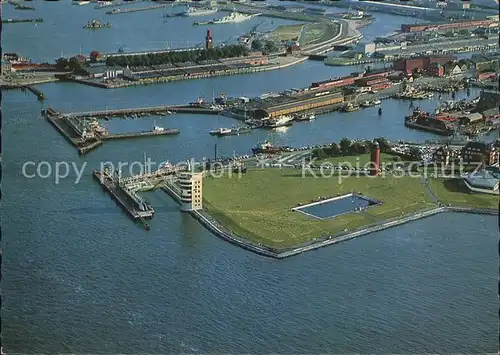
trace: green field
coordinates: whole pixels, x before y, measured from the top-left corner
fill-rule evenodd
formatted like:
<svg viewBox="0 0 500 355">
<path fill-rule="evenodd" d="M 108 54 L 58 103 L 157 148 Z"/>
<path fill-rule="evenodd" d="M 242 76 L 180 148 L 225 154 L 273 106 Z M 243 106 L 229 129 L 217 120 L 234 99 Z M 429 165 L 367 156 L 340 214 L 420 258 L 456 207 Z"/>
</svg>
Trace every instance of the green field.
<svg viewBox="0 0 500 355">
<path fill-rule="evenodd" d="M 272 32 L 270 36 L 270 40 L 281 42 L 286 41 L 296 41 L 299 39 L 302 30 L 304 26 L 302 23 L 298 25 L 282 25 L 278 27 Z"/>
<path fill-rule="evenodd" d="M 298 43 L 302 46 L 312 44 L 320 43 L 328 40 L 334 37 L 338 34 L 340 30 L 340 26 L 338 24 L 318 23 L 312 24 L 306 24 L 303 29 Z"/>
<path fill-rule="evenodd" d="M 371 224 L 384 219 L 399 216 L 435 206 L 420 180 L 412 178 L 350 177 L 339 183 L 337 177 L 327 178 L 302 177 L 301 170 L 259 169 L 252 169 L 240 177 L 206 178 L 204 182 L 204 209 L 213 217 L 231 231 L 254 242 L 277 248 L 289 247 L 312 240 L 317 237 L 325 236 Z M 371 207 L 361 213 L 351 213 L 324 220 L 319 220 L 290 210 L 300 204 L 307 204 L 320 197 L 330 197 L 345 194 L 351 192 L 358 192 L 383 202 L 382 205 Z"/>
<path fill-rule="evenodd" d="M 439 179 L 431 178 L 429 181 L 429 186 L 435 194 L 441 201 L 443 203 L 447 205 L 449 204 L 453 207 L 491 208 L 498 208 L 499 199 L 499 195 L 493 195 L 473 193 L 469 192 L 466 188 L 460 184 L 458 179 Z"/>
</svg>

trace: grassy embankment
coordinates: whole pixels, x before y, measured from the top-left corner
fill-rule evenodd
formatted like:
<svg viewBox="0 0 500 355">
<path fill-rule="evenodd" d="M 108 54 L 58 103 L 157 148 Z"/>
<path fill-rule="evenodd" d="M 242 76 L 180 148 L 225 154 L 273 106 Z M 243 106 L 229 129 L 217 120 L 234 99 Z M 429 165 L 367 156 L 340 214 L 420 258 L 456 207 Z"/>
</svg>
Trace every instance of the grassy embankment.
<svg viewBox="0 0 500 355">
<path fill-rule="evenodd" d="M 498 209 L 499 195 L 493 195 L 473 193 L 469 192 L 466 187 L 461 184 L 459 179 L 443 179 L 429 178 L 429 186 L 434 193 L 440 200 L 443 204 L 449 204 L 453 207 L 489 208 Z"/>
<path fill-rule="evenodd" d="M 352 229 L 375 223 L 380 220 L 399 216 L 435 206 L 419 179 L 405 177 L 399 179 L 389 176 L 385 178 L 357 177 L 344 178 L 340 184 L 337 176 L 326 178 L 302 177 L 301 171 L 296 169 L 287 170 L 273 169 L 251 169 L 240 177 L 206 178 L 204 184 L 204 209 L 213 217 L 230 230 L 244 238 L 275 248 L 290 247 L 324 235 L 331 235 L 347 229 Z M 351 213 L 324 220 L 318 220 L 290 210 L 300 203 L 305 204 L 321 196 L 333 196 L 345 194 L 354 191 L 382 201 L 382 205 L 372 207 L 361 213 Z"/>
<path fill-rule="evenodd" d="M 273 31 L 270 35 L 270 39 L 277 42 L 290 41 L 298 41 L 301 46 L 319 43 L 326 41 L 336 36 L 341 27 L 337 24 L 315 23 L 314 24 L 308 23 L 310 24 L 284 25 L 280 26 Z"/>
</svg>

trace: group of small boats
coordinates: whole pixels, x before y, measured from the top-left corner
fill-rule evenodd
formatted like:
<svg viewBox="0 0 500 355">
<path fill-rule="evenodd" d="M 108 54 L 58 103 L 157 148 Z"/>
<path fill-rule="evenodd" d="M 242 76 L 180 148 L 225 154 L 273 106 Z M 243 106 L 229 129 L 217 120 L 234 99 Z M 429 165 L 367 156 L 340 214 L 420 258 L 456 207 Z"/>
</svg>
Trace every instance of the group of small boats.
<svg viewBox="0 0 500 355">
<path fill-rule="evenodd" d="M 357 111 L 361 108 L 366 108 L 380 105 L 382 100 L 376 99 L 372 101 L 364 101 L 359 104 L 354 104 L 350 102 L 347 103 L 341 107 L 340 111 L 343 112 L 352 112 Z M 382 110 L 380 107 L 379 110 L 379 116 L 382 112 Z"/>
<path fill-rule="evenodd" d="M 415 99 L 419 100 L 428 99 L 433 97 L 433 93 L 419 90 L 407 90 L 394 95 L 395 98 L 406 99 Z"/>
</svg>

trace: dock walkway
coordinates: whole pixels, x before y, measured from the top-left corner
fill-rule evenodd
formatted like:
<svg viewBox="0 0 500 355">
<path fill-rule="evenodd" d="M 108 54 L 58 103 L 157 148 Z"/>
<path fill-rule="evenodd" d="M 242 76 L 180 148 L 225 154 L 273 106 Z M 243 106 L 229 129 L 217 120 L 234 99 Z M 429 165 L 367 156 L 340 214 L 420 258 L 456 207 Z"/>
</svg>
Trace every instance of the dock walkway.
<svg viewBox="0 0 500 355">
<path fill-rule="evenodd" d="M 138 114 L 146 114 L 169 113 L 167 112 L 176 113 L 208 114 L 219 114 L 222 110 L 209 107 L 189 106 L 171 106 L 164 105 L 160 106 L 118 109 L 106 110 L 100 110 L 84 112 L 76 112 L 63 114 L 65 117 L 72 118 L 107 117 L 105 116 L 111 117 L 128 116 Z"/>
</svg>

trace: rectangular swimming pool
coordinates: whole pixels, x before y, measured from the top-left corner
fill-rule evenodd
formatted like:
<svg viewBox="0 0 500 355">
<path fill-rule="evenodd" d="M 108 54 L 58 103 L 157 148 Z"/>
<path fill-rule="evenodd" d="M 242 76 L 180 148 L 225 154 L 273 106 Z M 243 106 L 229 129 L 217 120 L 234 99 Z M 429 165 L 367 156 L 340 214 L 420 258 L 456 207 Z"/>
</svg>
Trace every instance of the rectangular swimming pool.
<svg viewBox="0 0 500 355">
<path fill-rule="evenodd" d="M 336 197 L 330 199 L 312 203 L 304 206 L 293 208 L 294 211 L 300 212 L 315 218 L 322 219 L 332 218 L 343 214 L 367 208 L 367 207 L 380 204 L 379 201 L 366 197 L 354 194 L 350 194 L 342 196 Z"/>
</svg>

